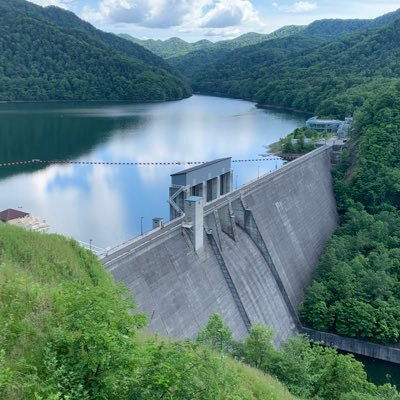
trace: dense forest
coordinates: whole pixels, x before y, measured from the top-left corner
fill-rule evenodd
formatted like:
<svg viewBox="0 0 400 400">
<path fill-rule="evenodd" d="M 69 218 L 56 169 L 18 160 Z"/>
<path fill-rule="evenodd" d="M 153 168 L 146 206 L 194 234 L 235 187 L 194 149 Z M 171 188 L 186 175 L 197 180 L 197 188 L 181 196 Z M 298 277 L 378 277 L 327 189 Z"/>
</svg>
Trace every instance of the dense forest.
<svg viewBox="0 0 400 400">
<path fill-rule="evenodd" d="M 399 76 L 400 36 L 400 10 L 373 20 L 359 20 L 355 21 L 327 20 L 317 21 L 299 32 L 287 36 L 232 50 L 217 56 L 205 49 L 191 52 L 184 56 L 169 59 L 170 64 L 191 80 L 194 92 L 254 100 L 263 105 L 274 105 L 314 112 L 320 115 L 343 117 L 362 105 L 369 92 L 381 90 L 394 78 Z"/>
<path fill-rule="evenodd" d="M 147 318 L 141 313 L 131 314 L 134 304 L 126 289 L 115 283 L 93 254 L 81 248 L 79 244 L 62 236 L 34 233 L 0 223 L 0 399 L 75 400 L 104 399 L 154 400 L 158 399 L 179 400 L 294 400 L 288 389 L 298 398 L 307 398 L 333 400 L 370 400 L 378 398 L 398 400 L 400 395 L 391 385 L 376 386 L 368 382 L 362 364 L 350 356 L 339 355 L 335 350 L 311 344 L 302 336 L 290 339 L 280 351 L 272 347 L 272 331 L 260 325 L 254 325 L 246 339 L 238 342 L 232 339 L 232 333 L 218 315 L 211 316 L 209 322 L 198 334 L 197 341 L 165 339 L 143 332 Z M 284 385 L 270 375 L 279 378 Z"/>
<path fill-rule="evenodd" d="M 21 0 L 0 0 L 0 101 L 29 100 L 118 100 L 141 101 L 159 101 L 177 99 L 189 96 L 191 92 L 189 85 L 181 78 L 170 71 L 170 67 L 161 59 L 140 46 L 113 35 L 99 31 L 69 12 L 53 7 L 43 8 Z"/>
<path fill-rule="evenodd" d="M 383 15 L 374 19 L 324 19 L 315 21 L 308 25 L 305 31 L 306 34 L 315 35 L 319 35 L 329 37 L 340 36 L 340 35 L 352 33 L 368 29 L 382 27 L 400 18 L 400 9 Z"/>
<path fill-rule="evenodd" d="M 317 269 L 315 282 L 308 291 L 307 296 L 301 308 L 302 319 L 308 325 L 317 329 L 331 331 L 344 335 L 383 343 L 396 344 L 400 343 L 400 154 L 400 82 L 378 95 L 371 93 L 364 106 L 356 112 L 349 151 L 343 155 L 342 163 L 335 173 L 335 184 L 338 206 L 343 216 L 342 224 L 328 244 Z"/>
<path fill-rule="evenodd" d="M 264 34 L 253 32 L 249 32 L 230 40 L 223 40 L 214 43 L 208 40 L 203 39 L 193 43 L 187 42 L 179 38 L 175 37 L 164 40 L 158 40 L 150 39 L 142 40 L 131 36 L 127 34 L 120 34 L 119 36 L 141 45 L 155 54 L 166 59 L 174 58 L 172 60 L 168 60 L 173 66 L 176 60 L 178 63 L 185 62 L 186 58 L 180 61 L 180 57 L 196 51 L 195 58 L 204 53 L 208 55 L 207 59 L 215 60 L 221 58 L 230 51 L 239 48 L 263 42 L 264 41 L 290 36 L 298 33 L 305 29 L 305 26 L 299 26 L 291 25 L 285 26 L 269 34 Z M 202 50 L 205 52 L 196 53 Z"/>
</svg>

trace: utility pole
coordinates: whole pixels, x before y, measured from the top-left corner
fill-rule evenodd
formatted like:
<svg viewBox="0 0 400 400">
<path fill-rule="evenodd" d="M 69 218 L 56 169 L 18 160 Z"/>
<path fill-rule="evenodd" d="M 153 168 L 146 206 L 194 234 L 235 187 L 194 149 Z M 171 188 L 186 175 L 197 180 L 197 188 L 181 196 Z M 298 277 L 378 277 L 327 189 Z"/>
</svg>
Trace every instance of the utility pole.
<svg viewBox="0 0 400 400">
<path fill-rule="evenodd" d="M 89 246 L 91 252 L 92 250 L 92 239 L 89 239 Z"/>
<path fill-rule="evenodd" d="M 140 218 L 141 222 L 140 220 L 141 224 L 141 237 L 143 234 L 143 218 L 145 217 L 141 216 Z"/>
</svg>

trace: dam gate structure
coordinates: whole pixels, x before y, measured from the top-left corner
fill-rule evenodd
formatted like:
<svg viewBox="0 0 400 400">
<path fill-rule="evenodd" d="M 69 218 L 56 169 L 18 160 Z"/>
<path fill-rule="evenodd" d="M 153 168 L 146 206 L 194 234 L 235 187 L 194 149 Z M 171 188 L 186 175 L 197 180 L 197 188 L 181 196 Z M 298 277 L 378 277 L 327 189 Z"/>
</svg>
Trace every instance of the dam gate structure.
<svg viewBox="0 0 400 400">
<path fill-rule="evenodd" d="M 208 202 L 196 193 L 187 199 L 192 205 L 193 213 L 200 212 L 198 207 L 201 203 L 201 218 L 184 215 L 158 227 L 147 234 L 112 249 L 102 261 L 105 267 L 117 281 L 122 281 L 128 286 L 140 310 L 149 316 L 148 330 L 176 338 L 195 338 L 199 330 L 203 329 L 212 313 L 219 313 L 233 332 L 235 338 L 240 339 L 246 336 L 251 325 L 259 322 L 273 328 L 275 332 L 274 344 L 278 346 L 285 340 L 301 329 L 296 310 L 304 295 L 304 290 L 311 282 L 312 274 L 326 243 L 338 224 L 338 218 L 331 179 L 331 146 L 323 146 L 242 187 L 219 196 L 214 200 Z"/>
<path fill-rule="evenodd" d="M 210 202 L 231 191 L 232 185 L 231 156 L 204 163 L 171 175 L 171 185 L 169 189 L 170 218 L 171 220 L 180 216 L 186 211 L 186 199 L 191 196 L 203 197 L 205 202 Z"/>
</svg>

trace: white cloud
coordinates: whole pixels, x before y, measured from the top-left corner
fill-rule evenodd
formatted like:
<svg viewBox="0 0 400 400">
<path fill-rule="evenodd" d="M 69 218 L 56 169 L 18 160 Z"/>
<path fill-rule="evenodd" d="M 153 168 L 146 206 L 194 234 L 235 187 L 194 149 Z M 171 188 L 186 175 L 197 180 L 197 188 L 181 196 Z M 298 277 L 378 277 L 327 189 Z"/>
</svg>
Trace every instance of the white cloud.
<svg viewBox="0 0 400 400">
<path fill-rule="evenodd" d="M 179 27 L 180 32 L 210 32 L 216 29 L 220 30 L 220 36 L 226 36 L 226 30 L 239 27 L 250 26 L 254 29 L 263 26 L 257 11 L 249 0 L 101 0 L 97 9 L 85 7 L 81 15 L 85 20 L 97 24 L 117 26 L 121 24 L 133 25 L 150 28 L 164 28 Z"/>
<path fill-rule="evenodd" d="M 273 2 L 272 5 L 279 10 L 284 12 L 291 13 L 306 13 L 315 10 L 318 6 L 314 3 L 313 3 L 306 1 L 300 1 L 294 3 L 290 5 L 281 5 L 277 2 Z"/>
<path fill-rule="evenodd" d="M 141 26 L 166 28 L 181 25 L 184 21 L 185 17 L 190 14 L 193 7 L 193 1 L 189 0 L 101 0 L 98 10 L 89 7 L 85 7 L 82 14 L 84 18 L 92 22 L 99 22 L 115 24 L 123 23 L 130 24 L 136 24 Z"/>
<path fill-rule="evenodd" d="M 210 28 L 223 28 L 230 27 L 253 21 L 255 22 L 259 20 L 258 13 L 250 1 L 242 0 L 221 0 L 216 3 L 214 7 L 203 16 L 200 26 Z"/>
</svg>

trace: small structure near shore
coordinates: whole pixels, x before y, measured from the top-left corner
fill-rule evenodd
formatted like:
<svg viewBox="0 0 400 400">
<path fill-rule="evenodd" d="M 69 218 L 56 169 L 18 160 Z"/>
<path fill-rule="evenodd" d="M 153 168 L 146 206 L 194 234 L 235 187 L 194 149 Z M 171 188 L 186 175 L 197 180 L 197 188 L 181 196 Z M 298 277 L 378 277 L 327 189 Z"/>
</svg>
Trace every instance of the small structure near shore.
<svg viewBox="0 0 400 400">
<path fill-rule="evenodd" d="M 319 119 L 315 116 L 306 121 L 306 125 L 308 129 L 313 130 L 319 132 L 327 132 L 336 133 L 339 138 L 347 137 L 350 126 L 352 122 L 352 117 L 346 117 L 344 121 L 339 120 L 327 119 Z"/>
<path fill-rule="evenodd" d="M 5 223 L 12 225 L 21 227 L 27 230 L 45 233 L 49 230 L 50 226 L 43 220 L 41 221 L 36 217 L 29 213 L 13 209 L 7 209 L 0 212 L 0 222 Z"/>
</svg>

